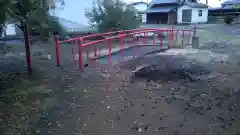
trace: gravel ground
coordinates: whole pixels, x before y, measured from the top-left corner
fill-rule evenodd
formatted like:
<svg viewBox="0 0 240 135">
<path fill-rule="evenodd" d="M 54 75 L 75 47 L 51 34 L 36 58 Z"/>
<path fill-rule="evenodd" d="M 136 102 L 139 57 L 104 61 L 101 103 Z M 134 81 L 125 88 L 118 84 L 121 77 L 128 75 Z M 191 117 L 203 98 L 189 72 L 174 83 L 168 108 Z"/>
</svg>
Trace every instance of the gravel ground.
<svg viewBox="0 0 240 135">
<path fill-rule="evenodd" d="M 1 114 L 0 112 L 1 134 L 8 134 L 65 135 L 93 135 L 97 134 L 110 135 L 123 135 L 148 134 L 155 135 L 163 134 L 172 135 L 238 135 L 240 122 L 240 108 L 239 101 L 240 97 L 239 86 L 239 56 L 237 43 L 219 41 L 217 42 L 208 41 L 206 42 L 201 42 L 201 51 L 188 48 L 187 51 L 183 49 L 162 54 L 139 57 L 139 58 L 127 61 L 124 61 L 113 67 L 106 65 L 102 65 L 92 61 L 82 74 L 78 70 L 73 62 L 67 62 L 63 60 L 64 66 L 59 68 L 53 66 L 54 59 L 48 60 L 33 59 L 36 65 L 36 70 L 40 68 L 39 74 L 43 76 L 37 83 L 33 83 L 35 79 L 27 77 L 26 82 L 31 82 L 31 86 L 25 87 L 21 87 L 17 85 L 18 89 L 17 94 L 12 95 L 11 88 L 9 93 L 2 90 L 1 95 Z M 212 39 L 209 35 L 214 35 L 208 32 L 203 40 Z M 49 45 L 45 45 L 49 48 L 51 55 L 51 49 Z M 201 36 L 204 32 L 197 33 Z M 131 72 L 135 69 L 135 73 Z"/>
<path fill-rule="evenodd" d="M 228 61 L 217 61 L 213 60 L 203 63 L 195 60 L 195 64 L 191 63 L 186 65 L 189 61 L 193 62 L 193 59 L 187 60 L 180 55 L 174 57 L 170 55 L 162 55 L 158 56 L 144 57 L 121 63 L 117 66 L 115 70 L 106 68 L 102 74 L 105 86 L 99 94 L 93 94 L 92 99 L 99 99 L 89 107 L 89 111 L 84 122 L 83 134 L 133 134 L 168 134 L 172 135 L 181 134 L 185 135 L 200 134 L 230 134 L 234 135 L 238 133 L 239 119 L 239 104 L 236 102 L 239 97 L 239 85 L 237 81 L 240 77 L 236 73 L 240 69 Z M 133 75 L 131 70 L 142 65 L 145 65 Z M 201 77 L 196 79 L 193 76 Z M 155 66 L 160 66 L 160 68 Z"/>
</svg>

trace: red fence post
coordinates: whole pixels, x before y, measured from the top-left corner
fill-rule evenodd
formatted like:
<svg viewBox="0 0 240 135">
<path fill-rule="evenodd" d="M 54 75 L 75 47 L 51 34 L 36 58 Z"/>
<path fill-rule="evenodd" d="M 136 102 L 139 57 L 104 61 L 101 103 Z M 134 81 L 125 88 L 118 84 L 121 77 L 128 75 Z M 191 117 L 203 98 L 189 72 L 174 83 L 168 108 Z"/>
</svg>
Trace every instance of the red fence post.
<svg viewBox="0 0 240 135">
<path fill-rule="evenodd" d="M 100 57 L 100 53 L 101 49 L 99 47 L 98 49 L 98 57 Z"/>
<path fill-rule="evenodd" d="M 122 55 L 122 60 L 124 57 L 124 38 L 125 38 L 123 33 L 121 33 L 120 38 L 120 44 Z"/>
<path fill-rule="evenodd" d="M 97 55 L 97 48 L 95 44 L 94 46 L 94 56 L 96 59 Z"/>
<path fill-rule="evenodd" d="M 71 41 L 72 45 L 72 59 L 74 62 L 75 59 L 75 57 L 74 54 L 75 56 L 74 51 L 74 47 L 75 43 L 74 45 L 74 40 Z"/>
<path fill-rule="evenodd" d="M 190 43 L 190 39 L 191 35 L 190 37 L 191 33 L 191 30 L 187 31 L 189 32 L 188 35 L 188 46 Z"/>
<path fill-rule="evenodd" d="M 110 39 L 108 40 L 108 44 L 109 54 L 108 61 L 111 66 L 112 63 L 112 55 L 111 57 L 112 49 L 112 40 Z"/>
<path fill-rule="evenodd" d="M 175 40 L 178 45 L 178 34 L 179 30 L 177 28 L 176 35 L 176 39 Z"/>
<path fill-rule="evenodd" d="M 57 66 L 60 66 L 60 60 L 59 47 L 59 36 L 57 35 L 55 35 L 55 39 L 56 49 L 56 54 Z"/>
<path fill-rule="evenodd" d="M 184 42 L 184 30 L 182 30 L 182 46 Z"/>
<path fill-rule="evenodd" d="M 153 45 L 155 45 L 155 33 L 153 31 Z"/>
<path fill-rule="evenodd" d="M 170 39 L 171 41 L 170 36 L 170 30 L 168 28 L 167 32 L 168 42 L 168 48 L 170 48 L 170 43 L 171 45 Z"/>
<path fill-rule="evenodd" d="M 172 39 L 171 37 L 172 41 L 172 46 L 174 46 L 174 26 L 172 26 Z"/>
<path fill-rule="evenodd" d="M 135 57 L 135 34 L 133 34 L 132 39 L 133 39 L 132 46 L 132 55 L 134 59 Z"/>
<path fill-rule="evenodd" d="M 160 49 L 162 49 L 163 41 L 163 36 L 162 38 L 163 34 L 163 31 L 160 30 L 159 35 L 160 45 Z"/>
<path fill-rule="evenodd" d="M 196 36 L 196 23 L 194 26 L 194 39 Z"/>
<path fill-rule="evenodd" d="M 89 55 L 88 46 L 85 47 L 86 55 L 87 61 L 89 59 Z M 85 40 L 85 43 L 89 42 L 87 41 L 89 40 Z"/>
<path fill-rule="evenodd" d="M 148 33 L 144 32 L 144 44 L 148 44 L 147 43 L 148 40 L 146 36 L 147 34 Z"/>
<path fill-rule="evenodd" d="M 83 39 L 80 37 L 78 41 L 79 41 L 78 46 L 79 60 L 79 69 L 82 73 L 83 71 L 83 64 L 82 53 Z"/>
</svg>

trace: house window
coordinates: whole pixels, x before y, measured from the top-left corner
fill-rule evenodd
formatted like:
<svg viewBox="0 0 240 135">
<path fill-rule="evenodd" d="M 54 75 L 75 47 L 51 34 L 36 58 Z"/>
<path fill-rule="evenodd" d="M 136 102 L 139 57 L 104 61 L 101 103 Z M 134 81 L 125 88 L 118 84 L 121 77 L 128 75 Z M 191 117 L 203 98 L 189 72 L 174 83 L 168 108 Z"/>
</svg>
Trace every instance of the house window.
<svg viewBox="0 0 240 135">
<path fill-rule="evenodd" d="M 202 15 L 202 10 L 198 10 L 198 16 L 201 17 Z"/>
</svg>

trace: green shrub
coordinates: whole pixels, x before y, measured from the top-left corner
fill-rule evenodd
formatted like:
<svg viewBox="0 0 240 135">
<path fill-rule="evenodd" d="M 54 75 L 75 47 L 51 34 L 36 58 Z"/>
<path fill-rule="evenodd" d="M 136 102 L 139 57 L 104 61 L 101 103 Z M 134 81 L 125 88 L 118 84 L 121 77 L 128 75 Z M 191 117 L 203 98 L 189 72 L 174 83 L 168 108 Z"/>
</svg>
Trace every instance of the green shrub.
<svg viewBox="0 0 240 135">
<path fill-rule="evenodd" d="M 138 27 L 140 22 L 139 18 L 137 16 L 137 11 L 133 7 L 129 6 L 125 3 L 120 0 L 104 0 L 102 1 L 98 1 L 98 3 L 94 4 L 93 3 L 93 7 L 89 9 L 87 9 L 85 14 L 86 16 L 89 20 L 92 26 L 96 26 L 100 32 L 107 31 L 125 30 L 128 29 L 134 29 Z"/>
<path fill-rule="evenodd" d="M 235 17 L 233 16 L 227 16 L 224 18 L 224 22 L 227 24 L 232 24 L 234 20 Z"/>
</svg>

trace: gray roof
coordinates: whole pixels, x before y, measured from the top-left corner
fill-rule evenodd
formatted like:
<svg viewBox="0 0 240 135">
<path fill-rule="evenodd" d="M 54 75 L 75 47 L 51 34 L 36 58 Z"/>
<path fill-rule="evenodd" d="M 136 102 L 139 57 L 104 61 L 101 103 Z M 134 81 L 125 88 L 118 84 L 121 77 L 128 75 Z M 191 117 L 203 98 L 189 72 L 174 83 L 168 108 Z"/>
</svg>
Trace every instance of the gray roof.
<svg viewBox="0 0 240 135">
<path fill-rule="evenodd" d="M 220 4 L 223 5 L 227 5 L 230 4 L 228 5 L 236 4 L 240 4 L 240 0 L 228 0 Z"/>
<path fill-rule="evenodd" d="M 134 5 L 143 4 L 148 5 L 148 3 L 144 2 L 140 1 L 142 2 L 133 2 L 127 5 Z"/>
<path fill-rule="evenodd" d="M 161 7 L 158 7 L 154 8 L 148 8 L 146 11 L 146 13 L 167 13 L 175 9 L 177 7 L 164 7 L 166 8 Z"/>
<path fill-rule="evenodd" d="M 177 0 L 152 0 L 149 4 L 153 5 L 156 4 L 161 4 L 174 3 L 179 3 L 179 1 Z"/>
<path fill-rule="evenodd" d="M 198 3 L 188 2 L 183 4 L 186 4 L 192 7 L 199 8 L 208 8 L 208 5 L 202 3 Z"/>
</svg>

